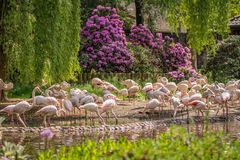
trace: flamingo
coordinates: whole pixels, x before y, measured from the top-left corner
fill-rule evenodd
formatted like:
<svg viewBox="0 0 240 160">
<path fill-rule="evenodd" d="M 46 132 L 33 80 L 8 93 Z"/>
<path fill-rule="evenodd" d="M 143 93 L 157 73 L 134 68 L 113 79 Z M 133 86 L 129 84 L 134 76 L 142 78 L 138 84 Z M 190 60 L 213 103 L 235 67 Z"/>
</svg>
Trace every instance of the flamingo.
<svg viewBox="0 0 240 160">
<path fill-rule="evenodd" d="M 128 91 L 125 87 L 123 90 L 122 88 L 119 92 L 119 96 L 120 94 L 123 98 L 124 101 L 124 98 L 128 96 Z"/>
<path fill-rule="evenodd" d="M 48 118 L 48 124 L 50 127 L 50 117 L 54 115 L 58 115 L 56 116 L 60 117 L 60 112 L 61 112 L 65 113 L 66 112 L 62 109 L 59 110 L 56 106 L 52 105 L 47 105 L 49 106 L 46 106 L 42 108 L 35 113 L 36 117 L 38 115 L 45 117 L 43 119 L 43 123 L 46 128 L 47 126 L 47 116 Z"/>
<path fill-rule="evenodd" d="M 91 82 L 91 84 L 93 88 L 99 86 L 100 86 L 104 83 L 103 82 L 100 78 L 93 78 Z"/>
<path fill-rule="evenodd" d="M 222 100 L 222 101 L 225 105 L 226 111 L 226 116 L 228 119 L 229 109 L 227 103 L 230 99 L 231 97 L 230 93 L 227 91 L 226 91 L 221 94 Z"/>
<path fill-rule="evenodd" d="M 71 112 L 73 109 L 73 105 L 71 101 L 67 99 L 62 99 L 62 104 L 65 110 L 68 110 L 66 111 Z"/>
<path fill-rule="evenodd" d="M 118 120 L 118 119 L 114 111 L 113 110 L 117 105 L 116 101 L 113 99 L 109 99 L 105 101 L 104 101 L 101 107 L 101 111 L 100 114 L 102 114 L 106 112 L 111 111 L 111 112 L 114 116 L 117 124 Z"/>
<path fill-rule="evenodd" d="M 201 112 L 202 114 L 203 117 L 204 115 L 202 111 L 203 110 L 207 110 L 208 108 L 207 104 L 204 102 L 199 100 L 195 100 L 190 102 L 187 104 L 193 106 L 193 108 Z"/>
<path fill-rule="evenodd" d="M 166 85 L 168 83 L 168 79 L 165 77 L 159 77 L 161 78 L 157 81 L 163 84 L 164 85 Z"/>
<path fill-rule="evenodd" d="M 188 85 L 184 83 L 179 84 L 177 86 L 179 91 L 182 93 L 184 92 L 185 94 L 188 90 Z"/>
<path fill-rule="evenodd" d="M 90 102 L 92 103 L 88 103 L 83 105 L 78 108 L 80 109 L 84 109 L 86 111 L 95 112 L 98 116 L 100 120 L 101 120 L 103 124 L 105 124 L 103 119 L 99 112 L 99 107 L 96 103 Z"/>
<path fill-rule="evenodd" d="M 13 113 L 15 105 L 9 105 L 4 108 L 0 110 L 0 112 L 4 112 L 8 114 L 8 118 L 9 117 L 11 116 L 11 120 L 13 123 L 13 114 L 15 113 Z"/>
<path fill-rule="evenodd" d="M 131 86 L 128 90 L 128 97 L 130 102 L 130 97 L 133 97 L 134 98 L 140 90 L 139 86 Z"/>
<path fill-rule="evenodd" d="M 124 81 L 121 83 L 125 86 L 126 86 L 127 89 L 131 88 L 133 86 L 138 86 L 138 84 L 134 81 L 130 79 L 128 79 Z"/>
<path fill-rule="evenodd" d="M 161 104 L 159 100 L 154 98 L 155 99 L 150 99 L 152 100 L 148 101 L 143 111 L 144 114 L 146 111 L 147 110 L 152 110 L 158 107 L 159 107 L 160 110 Z"/>
<path fill-rule="evenodd" d="M 156 90 L 164 86 L 162 83 L 158 82 L 157 82 L 153 84 L 152 85 L 154 90 Z"/>
<path fill-rule="evenodd" d="M 165 86 L 171 93 L 175 93 L 178 87 L 177 86 L 174 82 L 170 82 L 165 85 Z"/>
<path fill-rule="evenodd" d="M 13 113 L 16 114 L 17 118 L 22 124 L 25 128 L 26 126 L 26 125 L 22 119 L 21 119 L 20 115 L 25 113 L 27 111 L 31 110 L 33 106 L 34 105 L 30 105 L 27 101 L 22 101 L 18 103 L 14 106 L 16 107 L 13 107 Z"/>
<path fill-rule="evenodd" d="M 33 104 L 33 106 L 42 106 L 51 105 L 60 106 L 60 104 L 56 98 L 54 97 L 49 97 L 39 96 L 35 96 L 35 92 L 37 91 L 42 93 L 42 92 L 39 87 L 35 87 L 32 92 Z"/>
<path fill-rule="evenodd" d="M 171 99 L 174 109 L 174 113 L 173 118 L 175 119 L 177 113 L 177 109 L 180 108 L 182 108 L 180 109 L 184 108 L 184 104 L 182 104 L 180 99 L 176 97 L 173 96 Z"/>
</svg>

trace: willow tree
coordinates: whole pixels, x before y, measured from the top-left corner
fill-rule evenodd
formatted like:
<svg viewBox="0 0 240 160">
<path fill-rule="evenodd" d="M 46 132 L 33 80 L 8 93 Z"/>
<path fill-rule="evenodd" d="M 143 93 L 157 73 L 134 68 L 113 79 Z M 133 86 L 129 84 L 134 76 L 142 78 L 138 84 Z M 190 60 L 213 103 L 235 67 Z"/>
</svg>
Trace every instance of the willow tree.
<svg viewBox="0 0 240 160">
<path fill-rule="evenodd" d="M 49 82 L 53 82 L 61 80 L 67 80 L 73 77 L 75 72 L 79 68 L 77 57 L 79 46 L 80 14 L 80 0 L 61 0 L 63 1 L 55 0 L 26 0 L 22 1 L 14 0 L 11 1 L 7 0 L 3 0 L 1 16 L 1 48 L 0 57 L 4 59 L 4 66 L 1 72 L 0 78 L 7 79 L 13 76 L 16 81 L 16 79 L 23 83 L 38 82 L 44 79 Z"/>
<path fill-rule="evenodd" d="M 36 81 L 42 78 L 47 79 L 51 81 L 57 81 L 74 77 L 74 71 L 79 67 L 78 63 L 77 58 L 79 47 L 80 20 L 80 15 L 79 10 L 80 4 L 79 0 L 65 0 L 61 1 L 57 0 L 35 0 L 34 7 L 35 5 L 34 14 L 36 19 L 35 26 L 35 35 L 34 44 L 35 48 L 34 61 L 34 70 Z"/>
<path fill-rule="evenodd" d="M 179 23 L 183 29 L 187 30 L 188 34 L 187 35 L 188 45 L 192 48 L 199 52 L 204 48 L 214 49 L 213 47 L 216 42 L 216 35 L 219 35 L 223 37 L 226 36 L 229 31 L 229 19 L 232 15 L 233 11 L 234 13 L 238 12 L 238 9 L 233 9 L 240 7 L 239 3 L 236 3 L 236 0 L 177 0 L 179 1 L 173 0 L 146 0 L 144 4 L 150 4 L 158 7 L 162 14 L 165 15 L 167 21 L 173 32 L 178 32 Z"/>
</svg>

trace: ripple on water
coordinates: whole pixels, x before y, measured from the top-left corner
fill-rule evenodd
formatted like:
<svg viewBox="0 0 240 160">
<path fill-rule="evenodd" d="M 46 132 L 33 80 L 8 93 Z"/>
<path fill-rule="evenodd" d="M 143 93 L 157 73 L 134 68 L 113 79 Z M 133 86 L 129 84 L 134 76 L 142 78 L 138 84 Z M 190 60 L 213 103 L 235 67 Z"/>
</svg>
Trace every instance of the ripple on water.
<svg viewBox="0 0 240 160">
<path fill-rule="evenodd" d="M 83 120 L 79 120 L 60 122 L 54 122 L 54 125 L 64 125 L 64 126 L 61 132 L 54 132 L 54 135 L 52 139 L 48 140 L 39 136 L 39 131 L 43 128 L 33 127 L 38 132 L 17 132 L 19 131 L 14 132 L 2 131 L 2 138 L 0 144 L 2 145 L 4 141 L 11 142 L 17 144 L 25 145 L 30 154 L 35 154 L 40 150 L 44 150 L 53 147 L 53 146 L 58 148 L 63 145 L 68 146 L 82 143 L 88 139 L 92 139 L 97 141 L 107 139 L 105 138 L 116 139 L 123 136 L 131 140 L 134 140 L 142 138 L 154 138 L 159 134 L 166 131 L 167 129 L 166 125 L 160 125 L 156 122 L 151 123 L 144 121 L 139 121 L 139 118 L 137 125 L 133 123 L 138 121 L 133 119 L 119 119 L 119 123 L 116 127 L 110 126 L 102 127 L 104 126 L 93 127 L 91 128 L 87 126 L 83 127 Z M 195 133 L 200 136 L 203 136 L 205 132 L 210 131 L 223 131 L 229 133 L 229 132 L 238 137 L 240 137 L 240 121 L 232 121 L 230 122 L 225 122 L 202 124 L 204 123 L 187 124 L 183 124 L 187 131 Z M 113 118 L 108 121 L 113 124 L 116 122 Z M 79 129 L 84 128 L 89 132 L 82 132 L 84 131 Z M 123 125 L 130 122 L 129 126 L 125 126 Z M 70 125 L 74 126 L 75 123 L 75 127 L 70 127 L 68 126 Z M 99 125 L 96 122 L 95 125 Z M 60 127 L 55 127 L 59 129 Z"/>
</svg>

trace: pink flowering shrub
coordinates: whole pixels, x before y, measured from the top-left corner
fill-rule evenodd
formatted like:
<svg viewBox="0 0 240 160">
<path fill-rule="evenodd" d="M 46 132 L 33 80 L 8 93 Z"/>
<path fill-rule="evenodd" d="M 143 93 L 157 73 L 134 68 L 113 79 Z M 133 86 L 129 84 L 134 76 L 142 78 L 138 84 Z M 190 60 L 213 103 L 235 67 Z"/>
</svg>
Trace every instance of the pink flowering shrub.
<svg viewBox="0 0 240 160">
<path fill-rule="evenodd" d="M 174 43 L 172 38 L 168 37 L 170 36 L 165 36 L 164 38 L 161 54 L 163 64 L 165 72 L 167 72 L 171 78 L 172 77 L 173 79 L 180 80 L 187 79 L 191 77 L 196 78 L 200 76 L 192 66 L 191 57 L 192 59 L 190 49 L 187 47 L 183 47 L 182 44 L 178 43 Z"/>
<path fill-rule="evenodd" d="M 187 47 L 183 47 L 182 44 L 174 42 L 173 38 L 172 38 L 168 36 L 163 37 L 161 33 L 156 33 L 155 38 L 154 36 L 149 29 L 142 25 L 136 26 L 134 25 L 131 30 L 129 37 L 129 41 L 134 45 L 140 45 L 146 48 L 148 48 L 152 49 L 152 54 L 156 55 L 155 56 L 155 60 L 154 58 L 152 62 L 155 66 L 162 68 L 163 72 L 168 73 L 168 75 L 174 79 L 179 80 L 186 78 L 199 76 L 199 75 L 192 66 L 190 49 Z M 153 55 L 149 55 L 150 58 Z"/>
<path fill-rule="evenodd" d="M 123 28 L 123 22 L 119 18 L 116 12 L 116 9 L 109 7 L 99 6 L 93 10 L 92 15 L 88 19 L 85 25 L 81 31 L 81 39 L 83 43 L 80 51 L 79 58 L 81 64 L 83 69 L 90 71 L 93 69 L 97 71 L 112 72 L 126 72 L 130 70 L 132 66 L 133 62 L 133 57 L 126 48 L 126 37 Z"/>
<path fill-rule="evenodd" d="M 150 30 L 144 26 L 140 24 L 140 25 L 137 26 L 135 25 L 132 26 L 129 36 L 129 41 L 132 42 L 133 45 L 142 45 L 143 47 L 147 47 L 154 48 L 155 46 L 155 42 L 154 37 Z"/>
<path fill-rule="evenodd" d="M 192 62 L 191 61 L 191 56 L 190 49 L 186 47 L 184 47 L 179 43 L 172 43 L 170 44 L 166 41 L 165 40 L 164 46 L 164 50 L 162 52 L 162 56 L 163 62 L 168 69 L 167 70 L 173 71 L 171 70 L 176 70 L 182 67 L 191 66 Z"/>
</svg>

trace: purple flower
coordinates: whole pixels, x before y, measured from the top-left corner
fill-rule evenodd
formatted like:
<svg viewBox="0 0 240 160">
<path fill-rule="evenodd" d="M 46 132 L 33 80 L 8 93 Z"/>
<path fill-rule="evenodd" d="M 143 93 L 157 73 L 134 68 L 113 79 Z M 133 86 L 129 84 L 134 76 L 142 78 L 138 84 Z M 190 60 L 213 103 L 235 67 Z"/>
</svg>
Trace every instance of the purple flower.
<svg viewBox="0 0 240 160">
<path fill-rule="evenodd" d="M 154 48 L 155 44 L 154 41 L 154 37 L 150 30 L 144 26 L 140 24 L 140 25 L 137 26 L 135 25 L 132 26 L 129 37 L 129 41 L 132 42 L 133 45 L 142 45 L 144 47 Z"/>
<path fill-rule="evenodd" d="M 50 129 L 46 128 L 44 129 L 40 132 L 40 136 L 44 138 L 51 139 L 52 139 L 52 138 L 54 135 L 52 131 Z"/>
<path fill-rule="evenodd" d="M 11 160 L 9 158 L 5 157 L 1 157 L 1 160 Z"/>
</svg>

